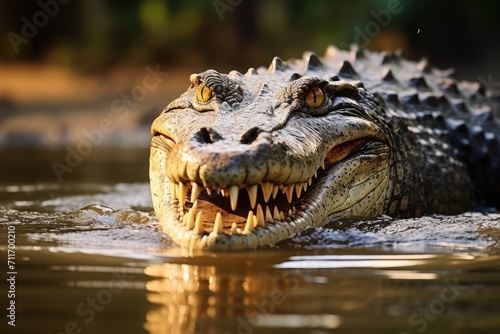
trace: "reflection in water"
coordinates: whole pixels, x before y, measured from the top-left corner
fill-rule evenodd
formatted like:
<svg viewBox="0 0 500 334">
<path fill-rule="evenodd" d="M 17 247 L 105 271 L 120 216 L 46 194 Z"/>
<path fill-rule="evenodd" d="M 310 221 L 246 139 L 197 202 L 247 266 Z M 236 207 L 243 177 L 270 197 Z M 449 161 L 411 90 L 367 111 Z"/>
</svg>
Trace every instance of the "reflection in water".
<svg viewBox="0 0 500 334">
<path fill-rule="evenodd" d="M 253 325 L 263 320 L 258 318 L 262 315 L 271 314 L 277 311 L 279 306 L 286 302 L 287 294 L 297 290 L 301 283 L 300 277 L 292 272 L 285 271 L 281 273 L 255 271 L 251 266 L 239 266 L 235 261 L 234 266 L 196 265 L 164 263 L 150 266 L 144 270 L 146 274 L 155 278 L 147 283 L 148 301 L 162 306 L 148 313 L 146 328 L 152 333 L 194 333 L 200 326 L 209 332 L 220 333 L 225 330 L 232 333 L 239 330 L 249 332 Z"/>
<path fill-rule="evenodd" d="M 366 279 L 350 275 L 346 276 L 312 270 L 302 271 L 294 269 L 277 269 L 280 265 L 272 266 L 273 262 L 288 263 L 270 253 L 268 259 L 252 259 L 243 255 L 237 256 L 222 256 L 216 261 L 208 259 L 197 259 L 197 263 L 210 262 L 214 265 L 171 263 L 151 265 L 145 269 L 145 273 L 154 278 L 145 286 L 149 292 L 147 300 L 160 306 L 148 313 L 146 327 L 151 334 L 168 333 L 191 333 L 200 332 L 217 333 L 253 333 L 255 329 L 290 328 L 290 327 L 308 329 L 316 328 L 330 329 L 339 327 L 343 319 L 334 312 L 341 312 L 367 309 L 368 305 L 377 294 L 377 284 L 366 284 Z M 328 298 L 320 302 L 310 302 L 319 293 Z"/>
<path fill-rule="evenodd" d="M 480 298 L 471 301 L 469 296 L 477 294 L 475 287 L 477 274 L 485 270 L 492 273 L 492 266 L 499 263 L 500 257 L 463 254 L 436 255 L 432 254 L 409 254 L 403 255 L 381 254 L 324 254 L 287 256 L 282 252 L 264 252 L 259 253 L 206 255 L 197 257 L 170 259 L 168 263 L 150 264 L 144 271 L 151 279 L 146 285 L 148 301 L 158 306 L 147 313 L 145 328 L 152 334 L 181 333 L 288 333 L 292 327 L 295 333 L 327 333 L 334 329 L 338 333 L 368 332 L 373 333 L 402 332 L 417 333 L 427 327 L 439 332 L 449 327 L 458 328 L 465 326 L 460 317 L 477 317 L 480 312 L 482 317 L 492 312 Z M 500 319 L 485 324 L 485 328 L 499 325 Z M 492 289 L 498 293 L 498 286 Z M 496 298 L 494 302 L 498 304 L 500 299 Z"/>
</svg>

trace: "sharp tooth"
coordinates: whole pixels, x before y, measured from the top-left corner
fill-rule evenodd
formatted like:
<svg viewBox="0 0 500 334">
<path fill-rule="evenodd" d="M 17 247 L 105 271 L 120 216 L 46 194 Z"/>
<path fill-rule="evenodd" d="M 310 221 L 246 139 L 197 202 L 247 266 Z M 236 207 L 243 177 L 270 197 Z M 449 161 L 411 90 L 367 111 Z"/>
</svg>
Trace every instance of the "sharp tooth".
<svg viewBox="0 0 500 334">
<path fill-rule="evenodd" d="M 265 226 L 265 218 L 263 210 L 261 205 L 259 203 L 257 206 L 257 215 L 256 213 L 257 224 L 260 226 Z"/>
<path fill-rule="evenodd" d="M 293 185 L 289 186 L 285 188 L 284 187 L 288 201 L 290 204 L 292 201 L 293 196 L 293 192 L 294 188 Z"/>
<path fill-rule="evenodd" d="M 302 190 L 302 184 L 298 183 L 296 183 L 295 186 L 295 190 L 297 198 L 301 198 L 300 197 Z"/>
<path fill-rule="evenodd" d="M 272 194 L 272 198 L 275 199 L 279 190 L 279 186 L 278 185 L 274 185 L 273 187 Z"/>
<path fill-rule="evenodd" d="M 323 166 L 321 166 L 324 171 L 325 168 L 325 164 L 323 160 L 322 165 Z"/>
<path fill-rule="evenodd" d="M 294 207 L 292 207 L 292 213 L 295 214 L 296 212 L 296 208 Z"/>
<path fill-rule="evenodd" d="M 289 209 L 288 213 L 288 217 L 291 217 L 293 214 L 291 209 Z"/>
<path fill-rule="evenodd" d="M 243 234 L 249 234 L 254 228 L 254 215 L 252 211 L 250 210 L 248 214 L 247 219 L 243 232 Z"/>
<path fill-rule="evenodd" d="M 308 182 L 304 182 L 302 185 L 303 191 L 306 192 L 308 188 Z"/>
<path fill-rule="evenodd" d="M 280 220 L 283 221 L 285 220 L 285 217 L 283 212 L 281 210 L 280 215 Z"/>
<path fill-rule="evenodd" d="M 223 231 L 222 227 L 223 225 L 223 220 L 222 216 L 220 212 L 218 212 L 215 219 L 213 230 L 210 234 L 213 235 L 217 235 Z"/>
<path fill-rule="evenodd" d="M 188 185 L 181 182 L 179 185 L 179 191 L 178 195 L 179 199 L 179 204 L 182 208 L 184 206 L 186 199 L 187 194 L 189 189 L 189 186 Z"/>
<path fill-rule="evenodd" d="M 195 201 L 192 207 L 187 214 L 186 227 L 188 230 L 192 230 L 194 228 L 195 224 L 195 219 L 198 203 L 197 205 L 197 201 Z"/>
<path fill-rule="evenodd" d="M 236 222 L 233 222 L 229 233 L 230 235 L 233 234 L 237 234 L 238 230 Z"/>
<path fill-rule="evenodd" d="M 229 196 L 228 190 L 226 189 L 221 189 L 221 192 L 222 196 L 227 197 Z"/>
<path fill-rule="evenodd" d="M 199 211 L 197 215 L 196 216 L 195 226 L 193 232 L 195 234 L 202 234 L 204 231 L 203 223 L 202 218 L 202 211 Z"/>
<path fill-rule="evenodd" d="M 256 203 L 257 199 L 257 193 L 258 187 L 257 185 L 253 185 L 255 186 L 247 187 L 247 189 L 250 201 L 250 205 L 252 209 L 255 208 Z"/>
<path fill-rule="evenodd" d="M 220 195 L 221 191 L 221 188 L 219 187 L 217 187 L 216 190 L 217 195 Z"/>
<path fill-rule="evenodd" d="M 203 187 L 199 186 L 197 183 L 193 182 L 192 183 L 191 197 L 190 199 L 193 204 L 198 198 L 200 194 L 203 190 Z"/>
<path fill-rule="evenodd" d="M 177 200 L 176 189 L 176 185 L 171 181 L 170 180 L 169 185 L 170 195 L 171 199 L 175 200 L 176 198 Z"/>
<path fill-rule="evenodd" d="M 210 188 L 206 188 L 206 191 L 209 197 L 210 196 L 212 195 L 212 190 Z"/>
<path fill-rule="evenodd" d="M 270 198 L 271 195 L 273 190 L 273 184 L 269 182 L 261 182 L 261 186 L 263 195 L 264 197 L 264 201 L 267 203 Z"/>
<path fill-rule="evenodd" d="M 265 213 L 265 221 L 266 223 L 270 223 L 274 220 L 273 219 L 269 206 L 266 206 Z"/>
<path fill-rule="evenodd" d="M 318 173 L 316 169 L 314 176 L 314 178 L 317 178 L 317 173 Z M 312 181 L 311 180 L 311 182 L 312 182 Z"/>
<path fill-rule="evenodd" d="M 274 207 L 273 215 L 273 219 L 276 221 L 280 220 L 280 213 L 277 206 Z"/>
<path fill-rule="evenodd" d="M 237 206 L 238 200 L 239 191 L 239 187 L 237 186 L 231 186 L 229 190 L 229 194 L 231 206 L 231 208 L 234 212 L 235 211 Z"/>
</svg>

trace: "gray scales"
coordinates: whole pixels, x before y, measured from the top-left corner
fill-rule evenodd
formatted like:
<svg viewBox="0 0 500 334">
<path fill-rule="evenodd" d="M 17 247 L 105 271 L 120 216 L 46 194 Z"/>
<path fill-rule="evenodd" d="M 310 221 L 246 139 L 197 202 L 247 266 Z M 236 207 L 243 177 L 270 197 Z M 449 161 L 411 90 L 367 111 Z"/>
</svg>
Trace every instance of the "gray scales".
<svg viewBox="0 0 500 334">
<path fill-rule="evenodd" d="M 476 206 L 500 208 L 500 157 L 499 96 L 477 83 L 456 80 L 453 70 L 432 69 L 425 59 L 415 62 L 404 59 L 399 53 L 377 53 L 355 48 L 343 51 L 330 45 L 322 58 L 308 51 L 299 59 L 284 61 L 276 56 L 269 67 L 251 68 L 244 74 L 232 70 L 228 75 L 212 70 L 190 76 L 191 84 L 185 93 L 169 104 L 153 123 L 150 162 L 151 192 L 155 211 L 163 230 L 179 245 L 193 249 L 244 249 L 273 244 L 311 227 L 321 226 L 337 218 L 348 217 L 373 218 L 384 214 L 397 218 L 417 217 L 433 213 L 456 214 Z"/>
</svg>

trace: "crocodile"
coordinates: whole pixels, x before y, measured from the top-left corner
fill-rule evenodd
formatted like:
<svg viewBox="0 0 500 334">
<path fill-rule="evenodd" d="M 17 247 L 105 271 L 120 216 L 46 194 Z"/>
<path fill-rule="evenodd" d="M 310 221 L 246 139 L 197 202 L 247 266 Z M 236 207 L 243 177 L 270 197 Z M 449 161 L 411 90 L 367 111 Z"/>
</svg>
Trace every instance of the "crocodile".
<svg viewBox="0 0 500 334">
<path fill-rule="evenodd" d="M 318 227 L 342 218 L 351 217 L 369 219 L 383 215 L 398 218 L 418 217 L 431 214 L 453 215 L 477 207 L 500 207 L 500 100 L 498 95 L 480 83 L 458 80 L 454 70 L 431 67 L 426 58 L 414 61 L 404 58 L 401 52 L 375 52 L 353 46 L 346 51 L 329 45 L 323 57 L 306 51 L 301 59 L 283 60 L 276 56 L 268 67 L 249 68 L 245 75 L 235 70 L 225 74 L 212 70 L 190 75 L 190 87 L 181 96 L 170 103 L 154 121 L 151 128 L 150 180 L 153 205 L 162 230 L 181 246 L 192 249 L 223 250 L 249 249 L 272 244 L 313 227 Z"/>
</svg>

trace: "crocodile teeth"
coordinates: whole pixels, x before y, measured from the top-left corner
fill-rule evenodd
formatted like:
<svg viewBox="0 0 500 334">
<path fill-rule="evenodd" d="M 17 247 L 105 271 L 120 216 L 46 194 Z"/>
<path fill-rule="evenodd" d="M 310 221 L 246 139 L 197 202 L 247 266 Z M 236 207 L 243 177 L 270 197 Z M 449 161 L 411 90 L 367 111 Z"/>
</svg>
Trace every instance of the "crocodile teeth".
<svg viewBox="0 0 500 334">
<path fill-rule="evenodd" d="M 223 230 L 222 228 L 223 224 L 223 220 L 222 215 L 219 211 L 216 216 L 213 229 L 210 235 L 214 235 L 215 236 L 222 232 Z"/>
<path fill-rule="evenodd" d="M 257 218 L 254 214 L 253 219 L 253 223 L 254 229 L 258 227 L 259 226 L 258 223 Z"/>
<path fill-rule="evenodd" d="M 198 203 L 199 202 L 195 201 L 192 207 L 189 211 L 187 215 L 186 214 L 185 217 L 187 216 L 186 221 L 186 227 L 188 230 L 192 230 L 195 226 L 195 217 L 197 209 Z"/>
<path fill-rule="evenodd" d="M 295 190 L 297 198 L 301 198 L 300 197 L 302 190 L 302 184 L 298 183 L 296 183 L 295 186 Z"/>
<path fill-rule="evenodd" d="M 265 213 L 265 222 L 267 223 L 271 223 L 273 221 L 273 217 L 270 210 L 269 206 L 266 206 Z"/>
<path fill-rule="evenodd" d="M 194 228 L 193 233 L 196 234 L 202 234 L 204 231 L 202 218 L 202 211 L 199 211 L 196 217 L 195 225 Z"/>
<path fill-rule="evenodd" d="M 190 201 L 194 203 L 198 198 L 200 194 L 203 190 L 203 187 L 200 187 L 197 183 L 193 182 L 192 181 L 192 185 L 191 196 Z"/>
<path fill-rule="evenodd" d="M 237 234 L 238 232 L 237 224 L 234 222 L 233 221 L 231 228 L 229 232 L 230 236 L 232 234 Z"/>
<path fill-rule="evenodd" d="M 283 190 L 286 194 L 289 204 L 290 202 L 291 204 L 293 196 L 293 192 L 294 188 L 293 185 L 291 186 L 286 186 Z"/>
<path fill-rule="evenodd" d="M 257 206 L 257 212 L 256 217 L 257 225 L 260 226 L 265 226 L 265 219 L 263 210 L 261 205 L 259 203 Z"/>
<path fill-rule="evenodd" d="M 184 206 L 189 187 L 188 185 L 181 182 L 180 184 L 179 182 L 179 189 L 178 187 L 179 192 L 177 193 L 179 202 L 179 204 L 182 208 Z"/>
<path fill-rule="evenodd" d="M 300 200 L 305 191 L 306 192 L 316 176 L 316 174 L 307 180 L 287 185 L 277 185 L 272 182 L 264 181 L 250 186 L 238 185 L 234 185 L 224 188 L 217 186 L 205 187 L 192 181 L 184 182 L 169 182 L 169 187 L 171 199 L 178 201 L 179 222 L 184 225 L 186 230 L 198 235 L 207 235 L 216 236 L 220 233 L 229 235 L 250 234 L 256 229 L 271 223 L 289 221 L 297 213 L 297 208 L 292 205 L 287 213 L 280 210 L 279 206 L 275 205 L 271 206 L 264 204 L 277 197 L 279 189 L 286 197 L 289 204 L 293 203 L 294 195 Z M 238 201 L 240 196 L 239 192 L 244 186 L 248 193 L 250 207 L 244 227 L 238 227 L 238 223 L 232 222 L 229 228 L 224 229 L 224 223 L 223 212 L 218 212 L 213 222 L 212 228 L 205 229 L 203 215 L 203 209 L 198 210 L 199 206 L 198 199 L 202 192 L 206 189 L 207 194 L 212 197 L 216 194 L 222 197 L 229 197 L 231 211 L 238 211 Z M 258 196 L 260 186 L 262 193 L 262 198 Z M 263 200 L 263 202 L 257 203 L 258 199 Z M 189 200 L 191 204 L 186 205 Z"/>
<path fill-rule="evenodd" d="M 280 189 L 278 185 L 274 185 L 273 187 L 272 194 L 272 198 L 275 199 L 278 193 L 279 189 Z"/>
<path fill-rule="evenodd" d="M 279 210 L 277 206 L 274 207 L 273 215 L 273 219 L 276 220 L 280 220 L 280 214 Z"/>
<path fill-rule="evenodd" d="M 231 208 L 233 211 L 236 210 L 237 205 L 238 201 L 239 187 L 237 186 L 231 186 L 229 192 L 230 201 L 231 205 Z"/>
<path fill-rule="evenodd" d="M 254 228 L 254 215 L 252 211 L 250 210 L 248 214 L 247 219 L 243 232 L 243 234 L 249 234 Z"/>
<path fill-rule="evenodd" d="M 257 185 L 253 185 L 255 186 L 247 187 L 247 189 L 250 201 L 250 205 L 252 209 L 256 207 L 255 206 L 257 201 L 257 192 L 258 188 Z"/>
<path fill-rule="evenodd" d="M 273 184 L 269 182 L 262 182 L 261 184 L 262 192 L 264 197 L 264 201 L 267 203 L 268 202 L 273 191 Z"/>
</svg>

